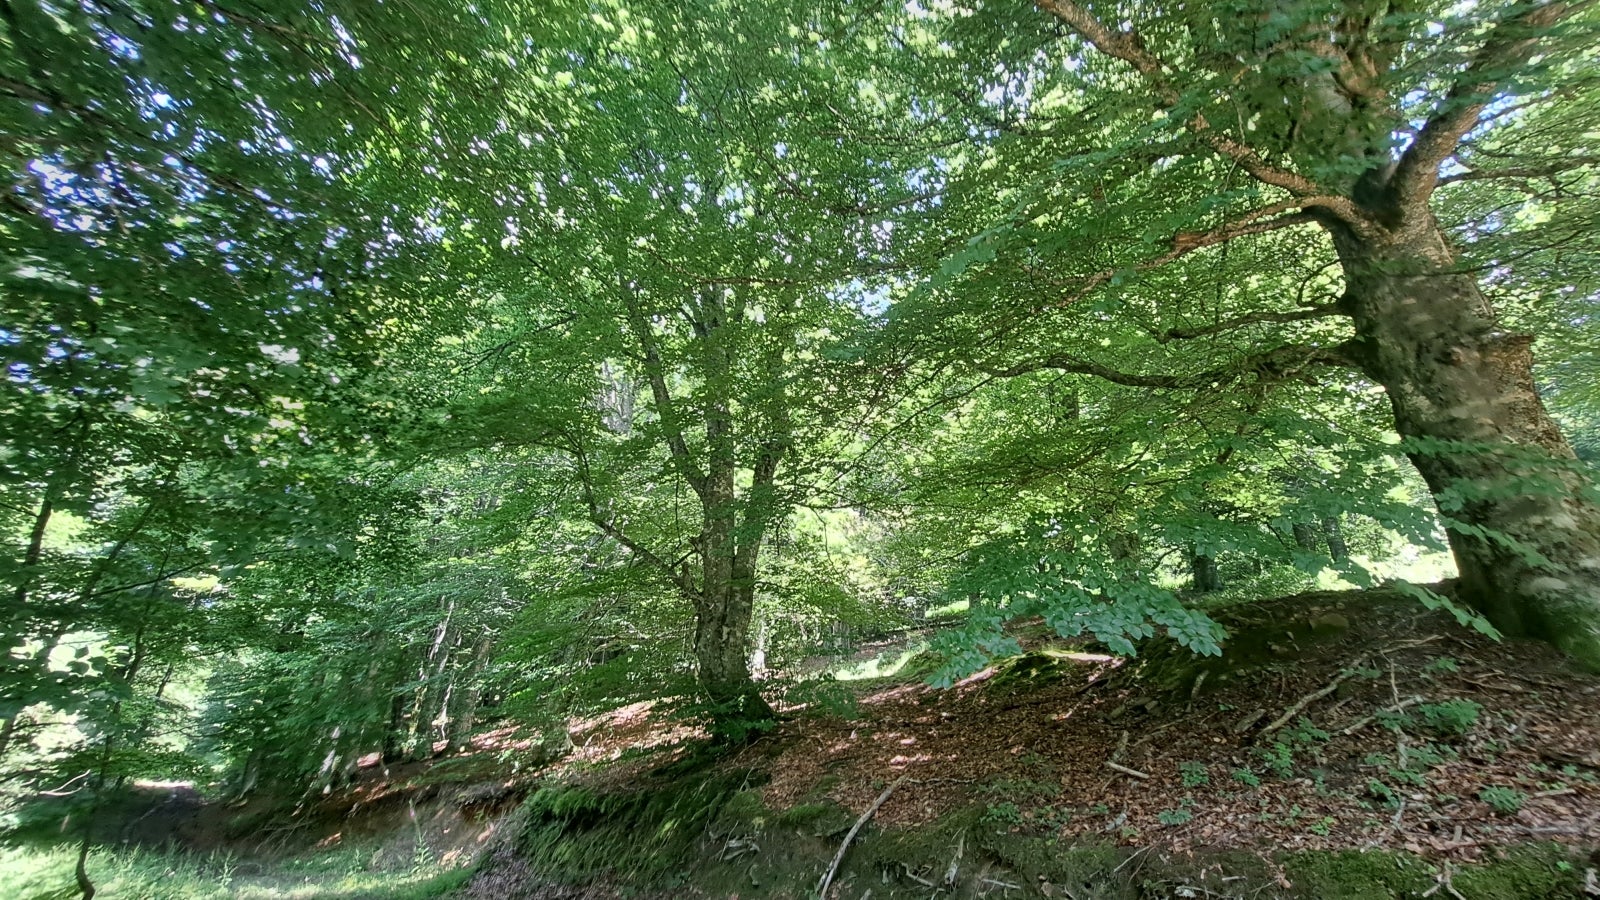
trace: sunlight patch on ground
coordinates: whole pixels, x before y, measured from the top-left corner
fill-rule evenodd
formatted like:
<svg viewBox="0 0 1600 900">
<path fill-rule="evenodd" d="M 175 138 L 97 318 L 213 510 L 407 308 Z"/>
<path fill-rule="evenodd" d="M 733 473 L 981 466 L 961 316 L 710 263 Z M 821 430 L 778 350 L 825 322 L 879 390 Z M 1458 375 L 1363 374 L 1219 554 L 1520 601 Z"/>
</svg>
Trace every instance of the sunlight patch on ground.
<svg viewBox="0 0 1600 900">
<path fill-rule="evenodd" d="M 833 679 L 840 681 L 852 681 L 891 677 L 897 674 L 913 659 L 925 651 L 927 646 L 925 641 L 919 641 L 901 649 L 898 653 L 893 649 L 866 660 L 844 664 L 832 671 Z"/>
</svg>

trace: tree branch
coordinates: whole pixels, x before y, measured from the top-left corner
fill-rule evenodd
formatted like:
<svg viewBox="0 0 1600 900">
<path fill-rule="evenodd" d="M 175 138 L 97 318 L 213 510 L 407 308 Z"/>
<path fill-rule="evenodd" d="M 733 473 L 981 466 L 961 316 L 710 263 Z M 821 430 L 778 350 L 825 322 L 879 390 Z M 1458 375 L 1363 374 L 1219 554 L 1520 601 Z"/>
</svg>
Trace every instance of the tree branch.
<svg viewBox="0 0 1600 900">
<path fill-rule="evenodd" d="M 1351 366 L 1352 362 L 1341 347 L 1320 347 L 1304 345 L 1284 345 L 1265 352 L 1242 358 L 1228 368 L 1183 375 L 1145 375 L 1118 371 L 1092 361 L 1060 354 L 1003 368 L 979 364 L 980 370 L 997 377 L 1012 377 L 1044 370 L 1051 370 L 1091 376 L 1119 385 L 1159 389 L 1194 390 L 1223 385 L 1253 373 L 1261 380 L 1281 380 L 1292 377 L 1312 366 Z"/>
<path fill-rule="evenodd" d="M 660 570 L 685 596 L 694 597 L 696 592 L 684 569 L 675 567 L 653 551 L 636 541 L 614 523 L 601 509 L 593 491 L 593 484 L 586 456 L 579 446 L 570 449 L 578 465 L 580 486 L 590 520 L 601 532 L 610 537 L 639 558 Z"/>
<path fill-rule="evenodd" d="M 1554 0 L 1540 4 L 1513 6 L 1515 11 L 1495 24 L 1487 39 L 1403 155 L 1390 182 L 1401 208 L 1427 200 L 1439 182 L 1439 167 L 1454 153 L 1462 138 L 1478 124 L 1479 118 L 1513 69 L 1523 64 L 1533 55 L 1546 29 L 1592 1 L 1577 3 Z"/>
<path fill-rule="evenodd" d="M 1540 179 L 1550 177 L 1583 168 L 1600 166 L 1600 156 L 1574 156 L 1562 158 L 1545 165 L 1533 166 L 1521 166 L 1498 169 L 1479 169 L 1468 167 L 1466 171 L 1440 177 L 1437 182 L 1439 186 L 1461 182 L 1510 178 Z"/>
<path fill-rule="evenodd" d="M 1232 221 L 1203 232 L 1181 232 L 1175 235 L 1167 252 L 1133 266 L 1131 271 L 1144 271 L 1160 267 L 1197 250 L 1224 243 L 1233 239 L 1321 221 L 1321 216 L 1316 212 L 1304 209 L 1289 214 L 1284 211 L 1339 199 L 1323 196 L 1285 200 L 1249 212 Z M 1128 268 L 1111 268 L 1092 274 L 1078 284 L 1077 289 L 1067 296 L 1045 306 L 1044 308 L 1064 308 L 1072 305 Z"/>
<path fill-rule="evenodd" d="M 642 351 L 645 371 L 673 465 L 703 502 L 706 498 L 706 478 L 695 464 L 688 448 L 676 407 L 667 384 L 662 358 L 648 319 L 644 314 L 632 287 L 628 282 L 620 251 L 613 250 L 617 265 L 618 289 L 627 312 L 627 321 Z"/>
<path fill-rule="evenodd" d="M 1169 67 L 1146 46 L 1137 30 L 1113 30 L 1073 0 L 1035 0 L 1037 7 L 1056 17 L 1098 50 L 1133 66 L 1155 91 L 1162 108 L 1171 109 L 1180 105 L 1181 93 L 1168 82 L 1163 72 Z M 1301 174 L 1268 164 L 1254 149 L 1214 129 L 1203 114 L 1195 113 L 1185 124 L 1187 130 L 1220 155 L 1232 160 L 1258 181 L 1304 196 L 1325 194 L 1321 188 Z M 1363 221 L 1353 204 L 1347 202 L 1339 205 L 1337 212 L 1341 217 L 1352 216 L 1351 223 Z"/>
<path fill-rule="evenodd" d="M 1158 336 L 1157 340 L 1163 343 L 1172 340 L 1190 339 L 1222 333 L 1253 324 L 1284 323 L 1334 317 L 1345 314 L 1336 302 L 1284 312 L 1266 311 L 1244 315 L 1205 326 L 1191 329 L 1170 329 Z"/>
</svg>

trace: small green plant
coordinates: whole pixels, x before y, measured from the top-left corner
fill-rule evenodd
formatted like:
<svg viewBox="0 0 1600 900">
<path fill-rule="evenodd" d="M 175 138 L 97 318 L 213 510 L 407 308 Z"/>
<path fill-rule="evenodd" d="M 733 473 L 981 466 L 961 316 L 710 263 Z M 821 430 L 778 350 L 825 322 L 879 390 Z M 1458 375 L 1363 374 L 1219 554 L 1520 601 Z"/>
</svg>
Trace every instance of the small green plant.
<svg viewBox="0 0 1600 900">
<path fill-rule="evenodd" d="M 1036 752 L 1030 751 L 1021 756 L 1019 760 L 1021 764 L 1038 770 L 1045 776 L 1054 775 L 1055 765 L 1046 757 Z"/>
<path fill-rule="evenodd" d="M 1291 747 L 1282 741 L 1276 741 L 1269 747 L 1256 749 L 1256 754 L 1273 774 L 1280 779 L 1287 779 L 1293 776 L 1293 751 Z"/>
<path fill-rule="evenodd" d="M 1287 728 L 1282 732 L 1283 740 L 1291 745 L 1300 744 L 1306 745 L 1325 742 L 1331 738 L 1330 732 L 1317 727 L 1306 716 L 1301 716 L 1294 726 Z"/>
<path fill-rule="evenodd" d="M 1194 816 L 1191 810 L 1182 806 L 1175 808 L 1160 811 L 1157 816 L 1158 821 L 1164 825 L 1173 826 L 1185 824 L 1193 820 Z"/>
<path fill-rule="evenodd" d="M 1498 786 L 1491 786 L 1481 789 L 1477 796 L 1499 815 L 1512 815 L 1521 809 L 1526 799 L 1525 794 L 1515 789 Z"/>
<path fill-rule="evenodd" d="M 1369 778 L 1366 783 L 1366 790 L 1368 794 L 1392 807 L 1398 805 L 1400 796 L 1387 784 L 1375 778 Z"/>
<path fill-rule="evenodd" d="M 1423 674 L 1428 675 L 1438 673 L 1456 673 L 1460 671 L 1459 663 L 1452 657 L 1442 656 L 1431 661 L 1421 670 Z"/>
<path fill-rule="evenodd" d="M 1408 762 L 1416 767 L 1423 768 L 1429 768 L 1447 760 L 1456 758 L 1458 754 L 1450 748 L 1429 742 L 1412 748 L 1408 751 Z"/>
<path fill-rule="evenodd" d="M 1231 776 L 1234 780 L 1251 787 L 1259 787 L 1261 783 L 1260 777 L 1248 769 L 1242 768 L 1236 768 L 1232 771 Z"/>
<path fill-rule="evenodd" d="M 1312 833 L 1321 836 L 1328 836 L 1333 826 L 1337 821 L 1333 816 L 1325 816 L 1308 826 L 1308 830 Z"/>
<path fill-rule="evenodd" d="M 1182 785 L 1187 788 L 1199 787 L 1209 783 L 1209 776 L 1207 768 L 1203 763 L 1191 760 L 1180 763 L 1179 769 Z"/>
<path fill-rule="evenodd" d="M 1022 813 L 1017 804 L 1008 801 L 989 805 L 983 814 L 982 821 L 988 824 L 1008 826 L 1021 826 L 1024 821 Z"/>
<path fill-rule="evenodd" d="M 1425 726 L 1441 735 L 1457 737 L 1467 734 L 1477 722 L 1482 706 L 1472 700 L 1456 699 L 1433 703 L 1420 704 L 1417 708 L 1417 714 Z"/>
<path fill-rule="evenodd" d="M 1043 807 L 1032 812 L 1032 816 L 1036 823 L 1052 831 L 1058 831 L 1071 823 L 1073 816 L 1072 811 L 1066 807 Z"/>
<path fill-rule="evenodd" d="M 1387 772 L 1388 776 L 1398 783 L 1418 787 L 1425 786 L 1426 780 L 1423 773 L 1410 769 L 1390 768 Z"/>
</svg>

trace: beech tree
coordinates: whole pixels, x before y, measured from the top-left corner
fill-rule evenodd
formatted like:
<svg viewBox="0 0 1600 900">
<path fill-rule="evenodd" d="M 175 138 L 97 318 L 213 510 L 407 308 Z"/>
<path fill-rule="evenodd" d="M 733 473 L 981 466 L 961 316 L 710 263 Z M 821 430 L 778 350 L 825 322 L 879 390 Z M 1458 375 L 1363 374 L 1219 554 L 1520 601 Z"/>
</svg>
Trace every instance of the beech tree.
<svg viewBox="0 0 1600 900">
<path fill-rule="evenodd" d="M 972 355 L 980 366 L 1007 376 L 1046 370 L 1087 375 L 1154 391 L 1227 389 L 1347 370 L 1384 387 L 1404 451 L 1432 489 L 1460 574 L 1455 596 L 1506 633 L 1549 640 L 1589 666 L 1600 666 L 1600 510 L 1593 485 L 1539 396 L 1529 334 L 1486 295 L 1483 278 L 1517 266 L 1462 244 L 1501 230 L 1480 221 L 1470 234 L 1440 220 L 1447 190 L 1509 178 L 1581 181 L 1594 171 L 1593 133 L 1576 124 L 1555 132 L 1566 147 L 1516 139 L 1520 128 L 1593 116 L 1594 10 L 1564 2 L 1487 4 L 1287 3 L 1166 4 L 1039 1 L 1036 7 L 988 3 L 947 8 L 949 43 L 923 51 L 973 138 L 956 162 L 948 206 L 974 237 L 945 267 L 948 293 L 986 297 L 948 301 L 970 312 L 989 349 Z M 1255 255 L 1258 270 L 1230 266 L 1229 254 L 1269 235 L 1296 235 L 1299 249 L 1275 260 Z M 1299 290 L 1252 290 L 1276 268 L 1297 271 Z M 1163 365 L 1167 371 L 1137 371 L 1129 361 Z"/>
</svg>

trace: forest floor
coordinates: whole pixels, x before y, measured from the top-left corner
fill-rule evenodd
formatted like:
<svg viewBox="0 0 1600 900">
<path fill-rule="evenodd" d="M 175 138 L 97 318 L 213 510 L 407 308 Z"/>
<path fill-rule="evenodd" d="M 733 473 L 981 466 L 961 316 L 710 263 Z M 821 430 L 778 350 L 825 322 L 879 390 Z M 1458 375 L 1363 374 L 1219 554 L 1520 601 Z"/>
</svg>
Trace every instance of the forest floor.
<svg viewBox="0 0 1600 900">
<path fill-rule="evenodd" d="M 114 870 L 134 851 L 148 858 L 103 896 L 421 898 L 458 891 L 464 898 L 813 897 L 833 864 L 828 897 L 1270 898 L 1577 898 L 1600 895 L 1600 679 L 1577 672 L 1545 645 L 1494 641 L 1412 601 L 1369 592 L 1306 594 L 1217 612 L 1232 635 L 1224 658 L 1201 658 L 1162 642 L 1148 643 L 1137 660 L 1120 660 L 1025 621 L 1014 630 L 1026 651 L 942 690 L 927 686 L 918 635 L 907 635 L 832 662 L 857 680 L 825 682 L 810 705 L 786 709 L 777 729 L 735 750 L 713 750 L 698 728 L 644 703 L 571 724 L 574 751 L 555 764 L 510 725 L 482 734 L 466 753 L 393 768 L 368 760 L 351 789 L 303 803 L 292 817 L 266 804 L 205 803 L 188 785 L 143 785 L 105 825 L 98 842 L 127 851 L 101 864 Z M 58 850 L 34 881 L 58 887 L 72 855 Z"/>
<path fill-rule="evenodd" d="M 829 887 L 838 897 L 899 896 L 901 889 L 942 896 L 1338 896 L 1303 870 L 1312 852 L 1364 851 L 1407 873 L 1348 896 L 1600 896 L 1600 678 L 1577 672 L 1547 646 L 1490 639 L 1408 599 L 1350 592 L 1305 594 L 1219 613 L 1233 636 L 1224 659 L 1203 659 L 1159 642 L 1126 662 L 1047 634 L 1039 623 L 1019 623 L 1025 653 L 939 691 L 908 675 L 838 684 L 841 693 L 790 715 L 775 732 L 712 765 L 758 799 L 761 813 L 740 822 L 711 819 L 703 859 L 744 858 L 759 883 L 763 841 L 790 857 L 838 846 L 854 820 L 871 810 L 869 832 L 929 838 L 897 863 L 880 848 Z M 580 751 L 545 777 L 602 794 L 663 790 L 664 778 L 681 777 L 702 738 L 641 705 L 586 723 L 574 732 Z M 1092 876 L 1074 893 L 1037 854 L 1071 846 L 1109 853 L 1128 891 L 1098 893 Z M 476 896 L 570 896 L 513 875 L 517 862 L 504 857 L 480 876 Z M 1515 887 L 1471 873 L 1525 852 L 1536 847 L 1545 881 L 1519 870 Z M 808 830 L 821 846 L 791 847 L 773 833 L 774 823 Z M 751 896 L 805 896 L 815 885 L 774 887 L 775 869 Z M 682 874 L 690 890 L 712 897 L 723 882 Z M 997 850 L 994 839 L 1033 842 L 1032 858 Z M 857 656 L 903 657 L 904 646 L 889 644 Z M 1158 879 L 1151 873 L 1187 861 L 1190 868 Z M 821 875 L 827 852 L 811 863 Z M 599 803 L 601 815 L 626 815 Z"/>
</svg>

